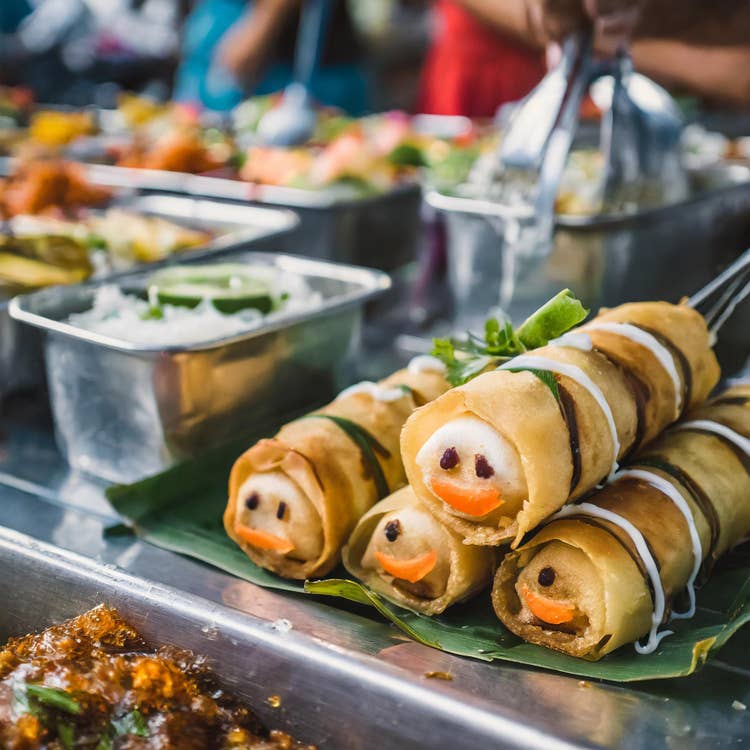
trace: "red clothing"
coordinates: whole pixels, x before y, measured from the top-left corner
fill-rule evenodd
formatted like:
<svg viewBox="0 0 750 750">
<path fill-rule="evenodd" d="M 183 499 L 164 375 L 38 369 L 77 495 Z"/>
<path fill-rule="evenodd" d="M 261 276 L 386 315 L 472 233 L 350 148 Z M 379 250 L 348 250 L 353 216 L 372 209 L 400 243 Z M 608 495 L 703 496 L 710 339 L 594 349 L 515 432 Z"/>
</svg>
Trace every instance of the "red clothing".
<svg viewBox="0 0 750 750">
<path fill-rule="evenodd" d="M 425 113 L 479 117 L 492 117 L 500 105 L 522 98 L 540 81 L 546 71 L 542 54 L 490 28 L 462 7 L 449 0 L 440 0 L 436 4 L 438 27 L 437 36 L 428 55 L 422 77 L 418 110 Z"/>
</svg>

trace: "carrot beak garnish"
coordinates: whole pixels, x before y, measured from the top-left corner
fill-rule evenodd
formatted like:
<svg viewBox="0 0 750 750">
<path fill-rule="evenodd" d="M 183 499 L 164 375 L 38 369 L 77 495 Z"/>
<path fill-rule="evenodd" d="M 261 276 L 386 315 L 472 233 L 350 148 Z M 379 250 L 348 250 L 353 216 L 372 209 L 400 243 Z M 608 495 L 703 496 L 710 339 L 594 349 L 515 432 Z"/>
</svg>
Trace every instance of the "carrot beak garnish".
<svg viewBox="0 0 750 750">
<path fill-rule="evenodd" d="M 504 502 L 499 490 L 495 487 L 487 487 L 479 489 L 469 489 L 459 486 L 452 482 L 437 478 L 433 478 L 430 482 L 431 489 L 439 498 L 460 512 L 477 517 L 485 515 L 498 507 Z"/>
<path fill-rule="evenodd" d="M 377 551 L 375 552 L 375 556 L 384 571 L 399 579 L 405 580 L 411 583 L 415 583 L 421 580 L 431 572 L 437 563 L 437 553 L 435 549 L 421 555 L 405 560 L 400 560 Z"/>
<path fill-rule="evenodd" d="M 539 619 L 547 623 L 555 625 L 565 623 L 571 621 L 575 614 L 575 606 L 571 604 L 561 603 L 535 593 L 526 584 L 522 584 L 521 590 L 523 598 L 532 614 Z"/>
<path fill-rule="evenodd" d="M 240 524 L 236 524 L 234 530 L 238 537 L 249 544 L 260 549 L 275 551 L 284 555 L 294 549 L 294 544 L 282 537 L 278 536 Z"/>
</svg>

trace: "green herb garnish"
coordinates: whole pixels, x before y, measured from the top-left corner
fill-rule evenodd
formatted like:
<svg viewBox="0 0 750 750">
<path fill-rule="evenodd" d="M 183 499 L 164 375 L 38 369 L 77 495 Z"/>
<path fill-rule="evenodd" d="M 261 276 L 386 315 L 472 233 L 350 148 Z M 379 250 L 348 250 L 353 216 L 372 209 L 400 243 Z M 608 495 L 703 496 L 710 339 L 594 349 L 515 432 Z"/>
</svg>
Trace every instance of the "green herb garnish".
<svg viewBox="0 0 750 750">
<path fill-rule="evenodd" d="M 491 367 L 496 367 L 529 350 L 546 345 L 549 341 L 563 334 L 584 320 L 589 313 L 569 289 L 562 291 L 531 315 L 518 329 L 514 329 L 510 320 L 493 318 L 486 320 L 484 338 L 470 332 L 464 340 L 450 339 L 435 339 L 432 353 L 447 366 L 447 379 L 452 386 L 462 385 Z"/>
<path fill-rule="evenodd" d="M 149 730 L 144 716 L 137 710 L 134 710 L 120 718 L 111 720 L 111 725 L 116 736 L 132 735 L 144 737 L 149 736 Z"/>
<path fill-rule="evenodd" d="M 546 370 L 535 369 L 535 368 L 520 367 L 518 368 L 507 368 L 508 371 L 513 372 L 529 372 L 533 374 L 547 386 L 552 392 L 556 400 L 559 400 L 559 391 L 557 381 L 553 372 Z"/>
<path fill-rule="evenodd" d="M 82 706 L 64 690 L 36 684 L 26 684 L 24 689 L 27 699 L 31 699 L 41 705 L 71 714 L 76 715 L 82 713 Z"/>
<path fill-rule="evenodd" d="M 58 722 L 57 727 L 57 733 L 58 739 L 64 750 L 73 750 L 75 742 L 75 729 L 72 724 L 65 722 Z"/>
<path fill-rule="evenodd" d="M 536 311 L 518 328 L 517 333 L 519 338 L 527 349 L 538 348 L 545 345 L 551 340 L 563 334 L 587 318 L 588 312 L 568 288 L 559 293 Z"/>
</svg>

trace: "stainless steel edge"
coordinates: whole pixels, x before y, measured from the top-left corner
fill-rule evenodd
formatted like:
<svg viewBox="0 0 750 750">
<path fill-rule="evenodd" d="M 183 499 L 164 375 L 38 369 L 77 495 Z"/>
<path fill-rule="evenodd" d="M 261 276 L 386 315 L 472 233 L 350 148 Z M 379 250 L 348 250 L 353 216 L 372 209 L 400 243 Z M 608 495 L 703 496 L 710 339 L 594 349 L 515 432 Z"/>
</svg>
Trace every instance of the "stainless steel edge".
<svg viewBox="0 0 750 750">
<path fill-rule="evenodd" d="M 320 749 L 370 747 L 374 739 L 380 748 L 416 746 L 474 748 L 478 745 L 566 750 L 575 746 L 532 727 L 524 727 L 481 701 L 465 704 L 448 690 L 433 690 L 373 656 L 353 654 L 294 630 L 268 623 L 170 587 L 157 584 L 51 546 L 11 530 L 0 528 L 0 569 L 13 570 L 14 575 L 0 577 L 0 599 L 15 602 L 14 611 L 0 614 L 0 627 L 16 636 L 41 626 L 39 604 L 44 601 L 49 624 L 81 612 L 101 601 L 116 607 L 150 642 L 169 642 L 208 656 L 226 683 L 257 706 L 276 693 L 297 720 L 288 729 L 301 732 L 306 741 L 320 743 Z M 403 717 L 414 717 L 415 721 L 393 722 L 396 707 Z"/>
<path fill-rule="evenodd" d="M 74 296 L 91 296 L 96 288 L 105 284 L 134 282 L 153 271 L 153 266 L 121 273 L 116 276 L 87 282 L 83 284 L 51 288 L 16 297 L 9 302 L 9 313 L 14 320 L 60 335 L 119 351 L 138 353 L 177 353 L 210 349 L 256 338 L 310 319 L 362 304 L 377 295 L 386 292 L 391 286 L 390 276 L 381 271 L 279 253 L 272 253 L 233 249 L 223 254 L 221 260 L 237 262 L 267 262 L 281 269 L 311 277 L 329 278 L 360 287 L 325 299 L 319 306 L 263 324 L 245 333 L 213 339 L 193 345 L 161 346 L 144 346 L 128 341 L 116 339 L 75 326 L 49 314 L 34 312 L 35 307 L 46 307 L 66 308 L 67 300 Z M 196 255 L 169 265 L 187 265 L 205 262 L 206 256 Z"/>
</svg>

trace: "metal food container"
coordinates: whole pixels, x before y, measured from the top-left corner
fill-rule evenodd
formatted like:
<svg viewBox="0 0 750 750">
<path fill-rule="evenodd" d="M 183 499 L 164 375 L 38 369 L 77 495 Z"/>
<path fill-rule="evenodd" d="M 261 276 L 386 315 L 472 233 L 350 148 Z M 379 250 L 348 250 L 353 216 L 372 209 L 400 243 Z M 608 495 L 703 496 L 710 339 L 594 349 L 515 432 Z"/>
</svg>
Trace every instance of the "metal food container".
<svg viewBox="0 0 750 750">
<path fill-rule="evenodd" d="M 289 620 L 279 620 L 277 625 L 177 589 L 146 580 L 0 527 L 0 571 L 12 571 L 12 575 L 0 575 L 0 597 L 8 606 L 0 607 L 0 646 L 7 637 L 37 632 L 102 604 L 112 606 L 154 646 L 170 644 L 206 657 L 222 686 L 247 703 L 268 727 L 281 729 L 324 750 L 363 750 L 376 747 L 387 750 L 422 747 L 444 747 L 467 750 L 482 746 L 570 750 L 575 746 L 518 723 L 512 713 L 489 705 L 468 705 L 460 700 L 466 697 L 409 674 L 376 655 L 354 653 L 354 643 L 339 647 L 291 627 Z M 295 622 L 305 617 L 303 609 L 287 598 L 274 604 L 286 605 Z M 260 599 L 268 593 L 258 589 Z"/>
<path fill-rule="evenodd" d="M 178 253 L 157 264 L 141 264 L 138 268 L 152 268 L 187 258 L 210 258 L 235 249 L 280 250 L 286 242 L 285 237 L 293 232 L 298 223 L 296 215 L 290 211 L 229 204 L 180 196 L 156 195 L 141 196 L 119 195 L 112 204 L 148 216 L 160 217 L 182 225 L 211 232 L 214 238 L 208 243 L 189 251 Z M 43 357 L 38 332 L 18 325 L 8 314 L 8 300 L 0 298 L 0 399 L 11 391 L 38 386 L 43 380 Z M 102 279 L 116 275 L 107 273 Z"/>
<path fill-rule="evenodd" d="M 166 347 L 144 346 L 103 336 L 65 322 L 69 315 L 90 309 L 96 289 L 102 282 L 47 289 L 14 299 L 9 307 L 13 318 L 46 331 L 45 355 L 50 396 L 59 447 L 71 465 L 108 480 L 126 482 L 159 472 L 166 467 L 229 440 L 258 430 L 264 423 L 292 413 L 332 395 L 343 380 L 359 344 L 363 306 L 368 299 L 391 286 L 385 273 L 285 255 L 244 251 L 225 256 L 226 260 L 272 266 L 280 272 L 297 273 L 323 298 L 319 305 L 263 324 L 249 332 L 196 345 Z M 118 283 L 129 290 L 145 289 L 149 273 L 140 271 L 121 276 Z"/>
<path fill-rule="evenodd" d="M 421 232 L 421 187 L 416 184 L 402 184 L 383 194 L 361 197 L 346 196 L 334 189 L 311 190 L 254 184 L 235 179 L 153 170 L 128 168 L 105 165 L 88 165 L 87 170 L 90 178 L 98 184 L 175 193 L 241 202 L 293 210 L 300 218 L 299 227 L 289 239 L 286 250 L 311 257 L 391 271 L 415 260 Z"/>
<path fill-rule="evenodd" d="M 513 301 L 507 313 L 519 319 L 567 286 L 591 308 L 637 300 L 660 299 L 674 301 L 699 289 L 750 244 L 750 168 L 730 163 L 693 175 L 696 195 L 683 202 L 630 215 L 610 216 L 558 216 L 551 251 L 537 262 L 530 262 L 515 280 Z M 501 229 L 507 217 L 507 210 L 498 204 L 431 192 L 426 200 L 445 215 L 447 225 L 449 278 L 455 302 L 457 323 L 474 325 L 484 319 L 487 310 L 499 304 L 501 285 L 507 278 Z"/>
</svg>

